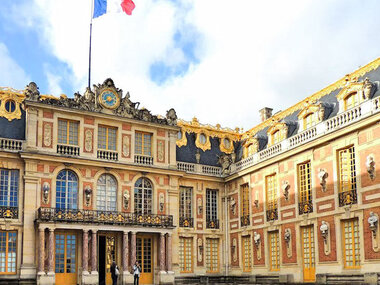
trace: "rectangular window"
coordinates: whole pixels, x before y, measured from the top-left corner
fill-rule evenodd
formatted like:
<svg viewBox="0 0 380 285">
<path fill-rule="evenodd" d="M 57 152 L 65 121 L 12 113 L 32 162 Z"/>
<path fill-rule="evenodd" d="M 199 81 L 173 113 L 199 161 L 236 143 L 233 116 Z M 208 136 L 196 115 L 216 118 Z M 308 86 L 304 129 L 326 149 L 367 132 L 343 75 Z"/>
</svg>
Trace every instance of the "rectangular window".
<svg viewBox="0 0 380 285">
<path fill-rule="evenodd" d="M 356 174 L 355 155 L 354 146 L 352 146 L 338 151 L 339 167 L 339 191 L 342 192 L 351 191 L 356 190 Z"/>
<path fill-rule="evenodd" d="M 206 227 L 209 228 L 219 228 L 218 223 L 219 223 L 218 219 L 217 210 L 217 204 L 218 190 L 212 189 L 206 189 Z"/>
<path fill-rule="evenodd" d="M 249 188 L 248 184 L 245 184 L 241 186 L 241 215 L 244 216 L 249 216 Z"/>
<path fill-rule="evenodd" d="M 300 214 L 312 212 L 313 208 L 312 207 L 312 198 L 311 177 L 311 166 L 310 162 L 306 162 L 298 165 L 298 178 L 299 200 L 299 212 Z"/>
<path fill-rule="evenodd" d="M 180 217 L 192 218 L 192 188 L 190 187 L 180 187 L 180 194 L 179 213 Z"/>
<path fill-rule="evenodd" d="M 6 231 L 0 231 L 0 274 L 14 274 L 16 273 L 16 269 L 17 241 L 17 234 L 16 232 Z"/>
<path fill-rule="evenodd" d="M 242 238 L 243 250 L 242 254 L 243 258 L 243 271 L 247 272 L 250 271 L 251 271 L 251 237 L 249 236 L 245 236 L 243 237 Z"/>
<path fill-rule="evenodd" d="M 152 156 L 152 151 L 151 147 L 152 141 L 152 134 L 149 133 L 137 132 L 135 134 L 135 154 L 139 155 Z"/>
<path fill-rule="evenodd" d="M 192 244 L 193 238 L 184 238 L 180 237 L 179 244 L 179 251 L 180 269 L 181 273 L 188 273 L 192 272 Z"/>
<path fill-rule="evenodd" d="M 208 273 L 214 273 L 219 271 L 219 266 L 218 262 L 219 258 L 219 239 L 216 239 L 206 238 L 206 268 Z"/>
<path fill-rule="evenodd" d="M 0 206 L 4 206 L 17 207 L 18 205 L 18 198 L 19 176 L 19 170 L 0 169 Z"/>
<path fill-rule="evenodd" d="M 79 122 L 72 121 L 59 119 L 58 122 L 58 142 L 59 144 L 63 144 L 78 145 L 78 144 Z"/>
<path fill-rule="evenodd" d="M 269 237 L 269 250 L 270 258 L 269 256 L 270 266 L 270 271 L 279 271 L 280 267 L 280 258 L 279 239 L 279 232 L 277 231 L 273 231 L 275 232 L 270 232 L 268 233 Z"/>
<path fill-rule="evenodd" d="M 248 182 L 247 184 L 241 185 L 240 199 L 241 203 L 241 226 L 246 226 L 250 225 L 250 211 L 249 192 L 249 187 Z"/>
<path fill-rule="evenodd" d="M 277 209 L 277 179 L 276 174 L 274 174 L 266 177 L 266 181 L 267 207 L 268 210 L 272 210 Z"/>
<path fill-rule="evenodd" d="M 358 219 L 351 219 L 353 220 L 342 221 L 342 232 L 344 233 L 343 240 L 343 245 L 344 267 L 347 268 L 360 268 L 360 256 L 359 233 L 359 226 Z"/>
<path fill-rule="evenodd" d="M 98 129 L 98 148 L 100 149 L 107 150 L 116 151 L 116 140 L 117 128 L 110 127 L 104 126 L 99 126 Z"/>
</svg>

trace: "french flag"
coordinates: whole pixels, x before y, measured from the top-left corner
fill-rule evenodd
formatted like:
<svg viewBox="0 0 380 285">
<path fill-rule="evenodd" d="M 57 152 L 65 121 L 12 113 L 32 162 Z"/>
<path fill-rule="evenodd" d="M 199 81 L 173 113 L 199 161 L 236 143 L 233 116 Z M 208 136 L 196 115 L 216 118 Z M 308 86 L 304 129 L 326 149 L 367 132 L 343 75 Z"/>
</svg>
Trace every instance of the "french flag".
<svg viewBox="0 0 380 285">
<path fill-rule="evenodd" d="M 130 0 L 94 0 L 94 5 L 93 18 L 96 18 L 106 13 L 113 12 L 124 12 L 129 15 L 131 15 L 133 10 L 135 7 L 134 1 Z"/>
</svg>

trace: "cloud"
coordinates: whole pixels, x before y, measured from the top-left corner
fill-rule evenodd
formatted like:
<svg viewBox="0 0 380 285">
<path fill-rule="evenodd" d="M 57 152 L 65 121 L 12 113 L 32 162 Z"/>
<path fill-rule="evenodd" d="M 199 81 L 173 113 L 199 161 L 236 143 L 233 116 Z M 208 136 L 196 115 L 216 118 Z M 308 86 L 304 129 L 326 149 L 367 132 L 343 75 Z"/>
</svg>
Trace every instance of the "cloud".
<svg viewBox="0 0 380 285">
<path fill-rule="evenodd" d="M 56 96 L 60 96 L 63 92 L 63 91 L 60 85 L 62 80 L 63 79 L 61 75 L 56 73 L 52 71 L 51 66 L 50 66 L 47 64 L 45 64 L 44 67 L 44 72 L 47 79 L 49 91 L 46 93 L 53 94 Z"/>
<path fill-rule="evenodd" d="M 180 1 L 158 0 L 137 1 L 132 17 L 121 14 L 101 16 L 93 21 L 92 83 L 99 83 L 111 76 L 119 88 L 130 92 L 132 101 L 138 101 L 154 113 L 163 114 L 171 107 L 175 108 L 180 117 L 189 120 L 195 115 L 204 123 L 220 123 L 224 126 L 250 128 L 259 122 L 258 110 L 264 107 L 272 107 L 276 111 L 287 108 L 378 56 L 379 38 L 372 27 L 380 26 L 380 19 L 376 14 L 380 7 L 380 3 L 374 1 L 363 3 L 348 0 L 326 1 L 295 0 L 289 1 L 263 1 L 241 0 L 232 2 L 225 0 L 186 0 Z M 72 89 L 84 91 L 87 82 L 90 9 L 88 1 L 64 0 L 59 1 L 35 0 L 33 8 L 27 7 L 29 13 L 24 13 L 28 27 L 41 29 L 41 41 L 46 42 L 46 49 L 67 65 L 73 74 L 61 75 L 64 81 L 71 81 Z"/>
<path fill-rule="evenodd" d="M 30 82 L 30 78 L 20 66 L 14 60 L 11 56 L 5 44 L 0 42 L 0 86 L 6 87 L 10 87 L 21 90 Z"/>
</svg>

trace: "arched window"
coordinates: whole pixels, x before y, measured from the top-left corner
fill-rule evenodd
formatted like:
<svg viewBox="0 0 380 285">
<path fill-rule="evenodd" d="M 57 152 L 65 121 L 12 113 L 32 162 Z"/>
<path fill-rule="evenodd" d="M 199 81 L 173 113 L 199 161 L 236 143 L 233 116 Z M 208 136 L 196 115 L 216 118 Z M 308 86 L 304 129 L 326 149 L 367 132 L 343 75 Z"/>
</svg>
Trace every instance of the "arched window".
<svg viewBox="0 0 380 285">
<path fill-rule="evenodd" d="M 56 186 L 56 208 L 63 209 L 78 209 L 77 203 L 78 191 L 78 179 L 76 175 L 73 171 L 67 170 L 63 170 L 58 173 L 57 177 Z"/>
<path fill-rule="evenodd" d="M 272 145 L 273 145 L 280 142 L 281 140 L 280 131 L 278 130 L 276 131 L 272 134 Z"/>
<path fill-rule="evenodd" d="M 152 212 L 153 196 L 152 198 L 153 192 L 153 190 L 151 181 L 146 178 L 140 178 L 136 181 L 135 186 L 134 193 L 135 211 L 136 213 L 145 214 L 151 214 Z"/>
<path fill-rule="evenodd" d="M 305 130 L 310 128 L 316 124 L 314 117 L 314 113 L 311 113 L 307 115 L 304 118 L 304 124 L 303 122 L 304 130 Z"/>
<path fill-rule="evenodd" d="M 352 93 L 352 94 L 347 96 L 345 99 L 345 110 L 351 109 L 352 108 L 356 106 L 358 102 L 357 101 L 357 95 L 356 93 Z"/>
<path fill-rule="evenodd" d="M 114 176 L 113 176 L 109 174 L 102 174 L 98 180 L 97 185 L 97 210 L 110 211 L 116 211 L 117 209 L 117 182 Z"/>
</svg>

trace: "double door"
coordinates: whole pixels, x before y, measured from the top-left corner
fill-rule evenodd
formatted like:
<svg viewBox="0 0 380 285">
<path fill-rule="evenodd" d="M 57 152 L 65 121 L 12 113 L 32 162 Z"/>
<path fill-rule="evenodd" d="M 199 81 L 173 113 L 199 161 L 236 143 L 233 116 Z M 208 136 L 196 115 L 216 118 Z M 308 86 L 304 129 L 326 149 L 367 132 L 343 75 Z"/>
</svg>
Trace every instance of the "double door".
<svg viewBox="0 0 380 285">
<path fill-rule="evenodd" d="M 112 285 L 111 268 L 112 262 L 117 260 L 116 251 L 117 247 L 116 246 L 116 236 L 113 234 L 99 234 L 98 239 L 99 246 L 98 247 L 98 255 L 99 285 Z"/>
<path fill-rule="evenodd" d="M 314 243 L 315 245 L 314 236 L 314 227 L 312 226 L 306 226 L 308 227 L 303 227 L 301 228 L 302 236 L 302 241 L 303 263 L 303 269 L 304 281 L 307 282 L 314 282 L 315 280 L 315 248 Z"/>
<path fill-rule="evenodd" d="M 141 267 L 142 271 L 140 275 L 140 284 L 153 284 L 153 240 L 152 236 L 140 235 L 139 234 L 136 238 L 136 259 L 139 263 Z"/>
<path fill-rule="evenodd" d="M 77 271 L 78 267 L 77 260 L 77 236 L 75 233 L 65 232 L 57 232 L 55 235 L 55 280 L 57 285 L 77 285 Z"/>
</svg>

